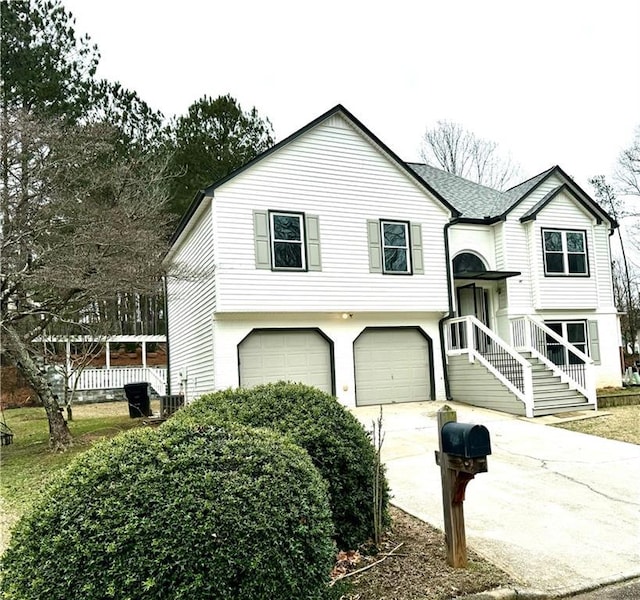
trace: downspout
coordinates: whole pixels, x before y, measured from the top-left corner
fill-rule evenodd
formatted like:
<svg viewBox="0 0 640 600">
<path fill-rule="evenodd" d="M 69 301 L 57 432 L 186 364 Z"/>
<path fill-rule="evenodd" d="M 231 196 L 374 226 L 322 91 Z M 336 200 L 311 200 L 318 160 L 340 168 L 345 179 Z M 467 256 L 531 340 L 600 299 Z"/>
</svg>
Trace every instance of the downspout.
<svg viewBox="0 0 640 600">
<path fill-rule="evenodd" d="M 459 221 L 455 218 L 446 223 L 443 230 L 446 266 L 448 301 L 448 314 L 444 316 L 439 320 L 438 324 L 443 371 L 446 400 L 452 400 L 450 389 L 447 367 L 444 330 L 444 321 L 456 316 L 453 307 L 452 285 L 451 278 L 451 268 L 450 253 L 448 231 L 450 227 Z"/>
<path fill-rule="evenodd" d="M 163 302 L 164 306 L 165 326 L 165 336 L 166 340 L 165 344 L 167 364 L 167 378 L 166 395 L 171 396 L 171 367 L 170 354 L 169 331 L 168 302 L 168 289 L 167 278 L 166 274 L 162 276 L 164 296 Z"/>
</svg>

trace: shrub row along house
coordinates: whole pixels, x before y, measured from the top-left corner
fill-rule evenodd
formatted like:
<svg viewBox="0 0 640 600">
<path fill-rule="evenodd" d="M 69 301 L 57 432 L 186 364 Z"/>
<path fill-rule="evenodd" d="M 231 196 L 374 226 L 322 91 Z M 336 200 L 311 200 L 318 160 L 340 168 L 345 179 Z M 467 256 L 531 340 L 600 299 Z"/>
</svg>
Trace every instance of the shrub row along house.
<svg viewBox="0 0 640 600">
<path fill-rule="evenodd" d="M 345 406 L 451 399 L 531 417 L 580 408 L 596 408 L 596 387 L 621 384 L 619 323 L 613 299 L 609 237 L 617 223 L 557 165 L 502 193 L 429 166 L 404 162 L 340 104 L 239 169 L 199 193 L 176 230 L 166 257 L 170 378 L 173 394 L 183 391 L 190 399 L 215 390 L 282 380 L 301 381 L 336 395 Z"/>
</svg>

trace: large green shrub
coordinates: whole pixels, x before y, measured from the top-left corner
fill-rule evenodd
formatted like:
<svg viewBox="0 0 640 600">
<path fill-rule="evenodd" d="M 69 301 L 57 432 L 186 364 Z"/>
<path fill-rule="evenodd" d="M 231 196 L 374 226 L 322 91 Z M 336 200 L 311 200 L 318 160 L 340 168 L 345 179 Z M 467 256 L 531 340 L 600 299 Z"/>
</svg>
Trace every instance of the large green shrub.
<svg viewBox="0 0 640 600">
<path fill-rule="evenodd" d="M 135 430 L 94 447 L 65 470 L 17 526 L 3 561 L 4 588 L 7 599 L 206 599 L 312 599 L 325 597 L 335 551 L 326 485 L 304 450 L 270 431 L 252 429 L 235 425 L 222 427 L 192 423 L 184 419 L 160 430 Z"/>
<path fill-rule="evenodd" d="M 374 492 L 375 452 L 369 435 L 359 421 L 333 397 L 315 388 L 301 384 L 280 382 L 247 389 L 231 389 L 204 396 L 176 414 L 173 419 L 194 418 L 200 422 L 235 421 L 252 427 L 269 427 L 287 436 L 307 450 L 317 468 L 328 483 L 337 544 L 341 548 L 355 548 L 374 536 L 374 520 L 373 516 Z M 383 474 L 382 487 L 383 523 L 388 523 L 388 487 Z"/>
</svg>

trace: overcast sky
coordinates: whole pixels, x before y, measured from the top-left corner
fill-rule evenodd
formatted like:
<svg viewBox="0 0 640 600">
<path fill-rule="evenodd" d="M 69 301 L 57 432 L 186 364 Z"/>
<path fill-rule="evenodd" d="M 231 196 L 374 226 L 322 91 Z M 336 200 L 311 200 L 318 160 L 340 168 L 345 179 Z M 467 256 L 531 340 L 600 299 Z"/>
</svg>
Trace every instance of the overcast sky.
<svg viewBox="0 0 640 600">
<path fill-rule="evenodd" d="M 145 101 L 168 116 L 184 113 L 189 105 L 205 94 L 214 97 L 230 92 L 246 110 L 253 106 L 272 122 L 278 141 L 340 102 L 404 160 L 417 160 L 424 129 L 443 119 L 456 121 L 477 135 L 494 141 L 522 167 L 523 180 L 557 163 L 587 189 L 588 176 L 611 173 L 619 152 L 630 143 L 634 128 L 640 124 L 640 2 L 636 0 L 386 0 L 295 0 L 62 0 L 76 17 L 76 31 L 89 34 L 102 53 L 99 75 L 136 90 Z"/>
</svg>

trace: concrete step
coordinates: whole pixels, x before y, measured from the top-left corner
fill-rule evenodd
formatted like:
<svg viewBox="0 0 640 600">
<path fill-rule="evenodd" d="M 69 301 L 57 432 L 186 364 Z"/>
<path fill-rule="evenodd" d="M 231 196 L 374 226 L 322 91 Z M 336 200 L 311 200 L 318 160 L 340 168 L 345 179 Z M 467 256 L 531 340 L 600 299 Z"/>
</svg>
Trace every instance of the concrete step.
<svg viewBox="0 0 640 600">
<path fill-rule="evenodd" d="M 534 417 L 569 412 L 585 410 L 595 410 L 594 405 L 588 404 L 585 399 L 585 402 L 564 404 L 557 406 L 534 406 L 534 410 L 533 413 Z"/>
</svg>

